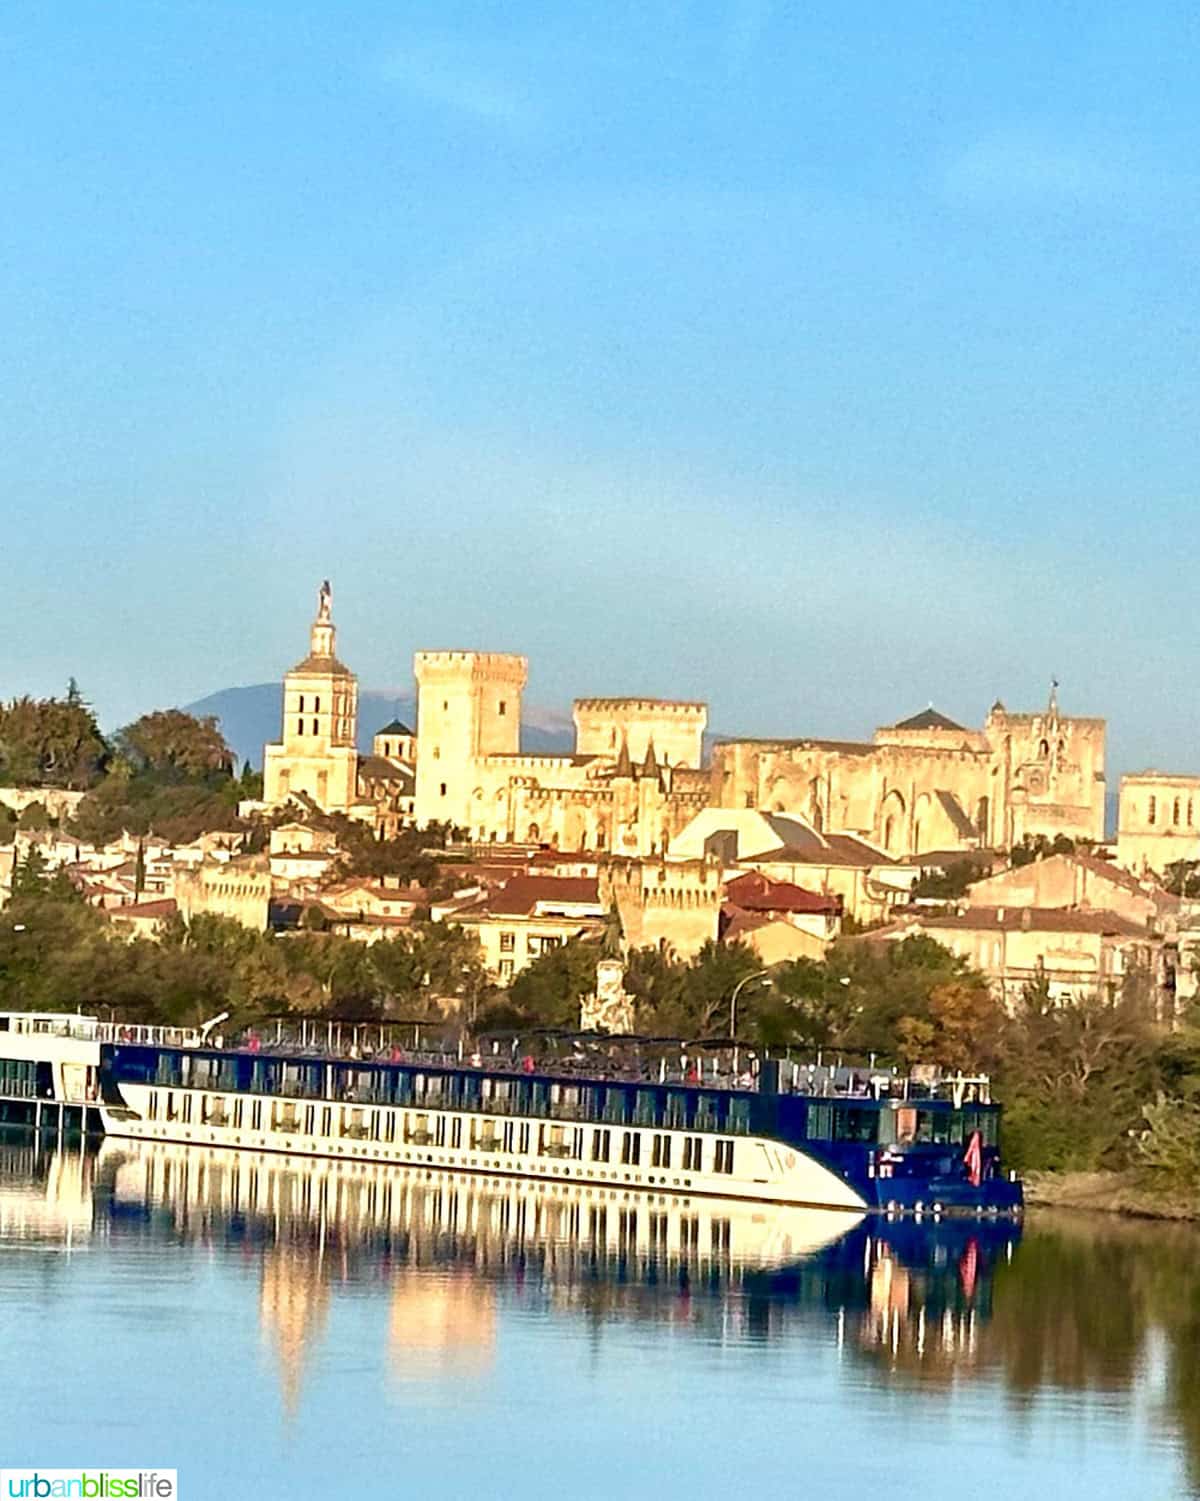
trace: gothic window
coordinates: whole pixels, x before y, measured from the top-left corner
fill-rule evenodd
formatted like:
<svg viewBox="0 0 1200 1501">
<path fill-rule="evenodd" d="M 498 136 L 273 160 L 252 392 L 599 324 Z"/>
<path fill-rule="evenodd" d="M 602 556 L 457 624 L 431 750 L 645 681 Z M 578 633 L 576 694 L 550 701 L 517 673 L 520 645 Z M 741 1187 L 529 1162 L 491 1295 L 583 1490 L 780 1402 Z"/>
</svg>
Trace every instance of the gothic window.
<svg viewBox="0 0 1200 1501">
<path fill-rule="evenodd" d="M 1156 822 L 1157 808 L 1155 795 L 1152 794 L 1149 798 L 1148 809 L 1148 823 L 1153 826 Z"/>
<path fill-rule="evenodd" d="M 884 832 L 884 848 L 890 851 L 893 847 L 895 828 L 895 820 L 894 816 L 889 815 L 886 820 Z"/>
<path fill-rule="evenodd" d="M 528 828 L 527 837 L 527 842 L 536 842 L 540 837 L 540 829 L 538 823 L 531 823 Z"/>
<path fill-rule="evenodd" d="M 1041 759 L 1048 759 L 1050 754 L 1050 748 L 1049 743 L 1046 739 L 1042 739 L 1039 746 L 1039 755 Z"/>
</svg>

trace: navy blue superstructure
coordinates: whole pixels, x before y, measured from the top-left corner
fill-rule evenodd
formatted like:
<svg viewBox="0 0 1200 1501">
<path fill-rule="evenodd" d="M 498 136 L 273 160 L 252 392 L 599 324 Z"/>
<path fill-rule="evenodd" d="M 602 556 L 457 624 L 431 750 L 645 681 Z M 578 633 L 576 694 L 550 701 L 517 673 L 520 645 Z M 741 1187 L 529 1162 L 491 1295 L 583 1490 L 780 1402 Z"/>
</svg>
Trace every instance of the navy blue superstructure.
<svg viewBox="0 0 1200 1501">
<path fill-rule="evenodd" d="M 660 1061 L 660 1079 L 600 1076 L 593 1056 L 553 1060 L 491 1055 L 477 1067 L 445 1054 L 398 1058 L 396 1048 L 369 1058 L 257 1042 L 251 1048 L 171 1047 L 116 1041 L 102 1046 L 101 1090 L 116 1115 L 133 1094 L 154 1103 L 139 1107 L 159 1136 L 261 1147 L 283 1132 L 286 1150 L 343 1151 L 388 1160 L 490 1168 L 527 1177 L 540 1154 L 561 1163 L 544 1170 L 586 1181 L 618 1178 L 608 1167 L 633 1165 L 636 1186 L 666 1185 L 669 1178 L 652 1174 L 664 1153 L 671 1183 L 701 1193 L 733 1191 L 768 1201 L 813 1203 L 887 1213 L 952 1212 L 1015 1214 L 1022 1208 L 1022 1187 L 1002 1174 L 999 1151 L 1000 1107 L 989 1100 L 985 1080 L 946 1080 L 924 1085 L 889 1070 L 799 1066 L 756 1055 L 740 1075 L 711 1073 L 675 1050 L 671 1071 Z M 801 1171 L 849 1191 L 841 1196 L 805 1191 L 783 1181 Z M 758 1166 L 760 1160 L 778 1162 L 778 1182 Z M 274 1101 L 244 1116 L 241 1101 Z M 453 1134 L 441 1122 L 474 1122 Z M 203 1092 L 193 1120 L 192 1092 Z M 486 1133 L 477 1137 L 478 1118 L 486 1118 Z M 447 1154 L 475 1152 L 469 1160 Z"/>
</svg>

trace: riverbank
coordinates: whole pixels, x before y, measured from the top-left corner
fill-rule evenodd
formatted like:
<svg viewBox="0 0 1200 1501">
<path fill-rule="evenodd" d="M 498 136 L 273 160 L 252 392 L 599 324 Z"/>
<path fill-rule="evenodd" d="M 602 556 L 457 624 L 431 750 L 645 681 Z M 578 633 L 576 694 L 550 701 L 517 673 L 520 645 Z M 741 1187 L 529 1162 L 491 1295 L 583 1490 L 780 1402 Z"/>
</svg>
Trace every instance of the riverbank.
<svg viewBox="0 0 1200 1501">
<path fill-rule="evenodd" d="M 1138 1175 L 1131 1172 L 1029 1172 L 1024 1181 L 1026 1203 L 1030 1206 L 1096 1211 L 1120 1215 L 1176 1221 L 1200 1221 L 1200 1196 L 1170 1192 L 1149 1185 Z"/>
</svg>

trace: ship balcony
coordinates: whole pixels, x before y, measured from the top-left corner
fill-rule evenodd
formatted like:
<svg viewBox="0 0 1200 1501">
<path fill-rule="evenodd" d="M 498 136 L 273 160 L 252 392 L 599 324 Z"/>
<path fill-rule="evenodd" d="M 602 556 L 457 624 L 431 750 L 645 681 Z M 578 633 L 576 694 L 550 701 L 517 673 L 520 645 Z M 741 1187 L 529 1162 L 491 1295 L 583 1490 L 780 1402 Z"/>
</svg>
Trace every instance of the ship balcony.
<svg viewBox="0 0 1200 1501">
<path fill-rule="evenodd" d="M 493 1153 L 502 1150 L 502 1141 L 500 1137 L 496 1136 L 489 1136 L 491 1137 L 483 1138 L 473 1144 L 473 1149 L 489 1153 Z"/>
<path fill-rule="evenodd" d="M 427 1146 L 433 1144 L 434 1138 L 432 1133 L 428 1131 L 413 1131 L 405 1134 L 405 1143 L 421 1146 Z"/>
</svg>

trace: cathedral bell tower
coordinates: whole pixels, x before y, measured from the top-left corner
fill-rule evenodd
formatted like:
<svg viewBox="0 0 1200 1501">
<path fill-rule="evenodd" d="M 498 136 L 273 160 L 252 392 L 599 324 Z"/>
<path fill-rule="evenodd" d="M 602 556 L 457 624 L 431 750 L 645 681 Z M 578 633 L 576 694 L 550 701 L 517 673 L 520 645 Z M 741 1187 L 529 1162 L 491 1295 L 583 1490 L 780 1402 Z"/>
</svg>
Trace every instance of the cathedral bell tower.
<svg viewBox="0 0 1200 1501">
<path fill-rule="evenodd" d="M 336 631 L 332 618 L 332 590 L 326 579 L 319 590 L 317 614 L 311 626 L 309 653 L 284 676 L 281 740 L 264 748 L 264 801 L 278 805 L 303 792 L 325 812 L 345 812 L 357 801 L 357 679 L 335 654 Z"/>
</svg>

